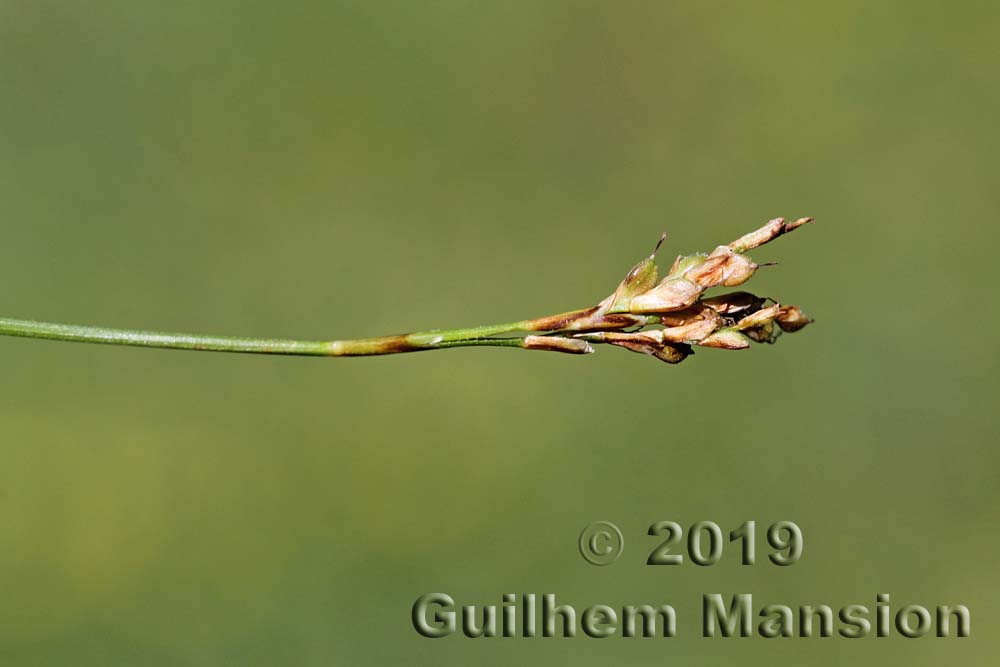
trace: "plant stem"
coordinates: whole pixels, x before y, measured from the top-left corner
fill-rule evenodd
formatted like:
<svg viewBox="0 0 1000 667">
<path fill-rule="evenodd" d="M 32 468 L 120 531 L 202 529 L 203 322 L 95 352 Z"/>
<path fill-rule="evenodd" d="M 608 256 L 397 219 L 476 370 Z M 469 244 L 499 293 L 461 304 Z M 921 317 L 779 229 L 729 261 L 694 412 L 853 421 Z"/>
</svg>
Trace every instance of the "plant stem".
<svg viewBox="0 0 1000 667">
<path fill-rule="evenodd" d="M 525 329 L 526 322 L 519 322 L 460 329 L 434 331 L 360 339 L 332 341 L 315 341 L 203 335 L 98 327 L 0 318 L 0 334 L 4 335 L 66 341 L 158 348 L 245 353 L 318 356 L 354 356 L 375 355 L 469 346 L 525 347 L 525 337 L 492 338 L 488 337 Z"/>
</svg>

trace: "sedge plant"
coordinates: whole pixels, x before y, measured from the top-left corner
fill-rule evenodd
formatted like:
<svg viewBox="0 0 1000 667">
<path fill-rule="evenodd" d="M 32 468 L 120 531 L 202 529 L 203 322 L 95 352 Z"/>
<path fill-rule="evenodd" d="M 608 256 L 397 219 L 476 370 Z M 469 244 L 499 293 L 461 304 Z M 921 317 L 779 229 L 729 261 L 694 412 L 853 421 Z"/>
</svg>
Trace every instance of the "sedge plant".
<svg viewBox="0 0 1000 667">
<path fill-rule="evenodd" d="M 761 267 L 744 254 L 813 220 L 808 217 L 789 222 L 778 218 L 728 244 L 716 247 L 712 252 L 678 256 L 662 279 L 654 258 L 666 235 L 662 236 L 653 253 L 634 266 L 611 295 L 589 308 L 516 322 L 457 329 L 437 330 L 350 340 L 317 341 L 205 335 L 101 327 L 0 318 L 0 334 L 52 340 L 205 351 L 338 357 L 381 355 L 472 346 L 508 347 L 576 354 L 592 354 L 595 345 L 606 344 L 649 355 L 667 363 L 678 363 L 692 354 L 694 347 L 745 349 L 753 343 L 772 343 L 784 332 L 796 332 L 813 321 L 798 308 L 742 291 L 706 296 L 710 288 L 740 286 Z"/>
</svg>

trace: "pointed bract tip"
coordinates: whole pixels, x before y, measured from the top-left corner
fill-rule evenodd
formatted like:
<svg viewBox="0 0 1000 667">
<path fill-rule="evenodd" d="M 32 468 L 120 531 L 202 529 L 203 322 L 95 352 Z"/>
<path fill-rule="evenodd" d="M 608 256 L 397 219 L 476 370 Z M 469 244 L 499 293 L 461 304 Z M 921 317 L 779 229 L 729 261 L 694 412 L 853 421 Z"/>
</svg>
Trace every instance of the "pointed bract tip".
<svg viewBox="0 0 1000 667">
<path fill-rule="evenodd" d="M 655 258 L 655 256 L 664 242 L 667 237 L 667 233 L 668 232 L 664 231 L 659 238 L 649 258 Z"/>
</svg>

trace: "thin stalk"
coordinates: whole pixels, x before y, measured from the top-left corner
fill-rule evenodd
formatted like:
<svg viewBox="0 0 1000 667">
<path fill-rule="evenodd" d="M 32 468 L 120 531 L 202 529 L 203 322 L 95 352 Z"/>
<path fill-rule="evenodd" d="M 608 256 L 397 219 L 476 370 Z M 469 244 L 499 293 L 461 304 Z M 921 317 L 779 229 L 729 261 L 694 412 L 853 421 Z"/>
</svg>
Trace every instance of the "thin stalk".
<svg viewBox="0 0 1000 667">
<path fill-rule="evenodd" d="M 468 346 L 527 347 L 525 337 L 490 338 L 490 336 L 524 330 L 525 322 L 519 322 L 468 328 L 425 332 L 350 340 L 322 341 L 205 335 L 100 327 L 0 318 L 0 334 L 14 336 L 74 342 L 82 342 L 156 348 L 246 353 L 315 356 L 364 356 Z"/>
</svg>

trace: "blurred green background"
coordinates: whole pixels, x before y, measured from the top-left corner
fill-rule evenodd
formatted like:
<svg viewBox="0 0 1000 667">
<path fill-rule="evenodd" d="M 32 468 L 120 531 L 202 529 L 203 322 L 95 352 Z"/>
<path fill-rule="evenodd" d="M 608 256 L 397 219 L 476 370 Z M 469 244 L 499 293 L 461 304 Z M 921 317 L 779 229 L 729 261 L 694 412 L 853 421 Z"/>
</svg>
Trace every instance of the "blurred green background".
<svg viewBox="0 0 1000 667">
<path fill-rule="evenodd" d="M 804 306 L 817 325 L 743 354 L 705 350 L 676 368 L 614 348 L 586 358 L 477 348 L 357 361 L 180 353 L 0 338 L 0 662 L 13 665 L 648 664 L 775 664 L 993 664 L 998 591 L 997 314 L 989 305 L 997 289 L 1000 11 L 990 3 L 462 3 L 63 2 L 3 0 L 0 4 L 0 313 L 13 317 L 174 330 L 312 338 L 348 337 L 510 320 L 589 305 L 605 295 L 667 229 L 663 258 L 724 243 L 776 216 L 817 216 L 818 223 L 752 254 L 781 264 L 753 278 L 752 290 Z M 426 640 L 410 626 L 410 606 L 427 592 L 448 592 L 462 604 L 498 603 L 502 592 L 550 592 L 575 605 L 671 602 L 681 618 L 677 639 Z M 964 603 L 973 610 L 971 639 L 701 639 L 701 594 L 754 592 L 756 603 L 874 604 L 875 593 L 890 592 L 894 605 Z M 649 523 L 715 520 L 727 531 L 744 521 L 796 520 L 805 533 L 805 554 L 794 567 L 739 566 L 732 548 L 717 567 L 645 567 Z M 625 532 L 626 554 L 610 568 L 591 567 L 576 553 L 579 530 L 595 519 L 614 520 Z"/>
</svg>

